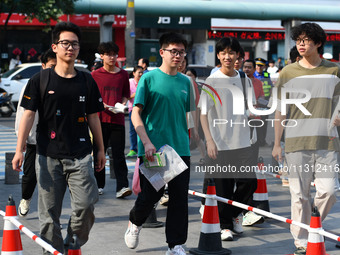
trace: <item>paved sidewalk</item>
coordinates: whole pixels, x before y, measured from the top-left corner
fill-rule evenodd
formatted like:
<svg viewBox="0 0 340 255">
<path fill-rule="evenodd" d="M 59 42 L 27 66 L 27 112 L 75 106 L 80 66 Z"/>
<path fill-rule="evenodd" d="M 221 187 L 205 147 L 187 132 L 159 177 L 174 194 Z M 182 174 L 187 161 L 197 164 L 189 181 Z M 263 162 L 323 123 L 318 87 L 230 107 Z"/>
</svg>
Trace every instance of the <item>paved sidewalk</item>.
<svg viewBox="0 0 340 255">
<path fill-rule="evenodd" d="M 155 229 L 142 229 L 140 236 L 140 244 L 135 250 L 131 250 L 126 247 L 124 241 L 124 234 L 127 226 L 128 218 L 128 214 L 134 203 L 135 197 L 134 195 L 122 200 L 115 199 L 115 181 L 107 176 L 107 183 L 104 193 L 95 207 L 96 221 L 90 235 L 90 240 L 82 248 L 82 254 L 86 255 L 135 254 L 146 254 L 150 255 L 165 254 L 167 247 L 165 240 L 164 227 Z M 279 254 L 291 254 L 294 250 L 293 240 L 289 231 L 289 225 L 268 218 L 266 222 L 255 227 L 247 227 L 242 235 L 235 237 L 233 242 L 223 242 L 223 247 L 230 249 L 233 254 L 266 254 L 270 255 Z M 290 216 L 290 197 L 288 188 L 281 186 L 280 180 L 269 177 L 267 179 L 271 212 L 289 218 Z M 187 250 L 198 246 L 201 226 L 201 220 L 198 212 L 200 203 L 196 197 L 189 196 L 189 230 L 188 239 L 186 245 Z M 337 202 L 326 219 L 323 223 L 323 227 L 327 230 L 339 235 L 340 233 L 340 203 Z M 17 206 L 20 200 L 20 185 L 5 185 L 1 179 L 0 184 L 0 209 L 5 210 L 6 201 L 9 194 L 13 194 Z M 26 218 L 19 218 L 21 223 L 37 234 L 39 233 L 39 225 L 37 213 L 37 192 L 35 192 L 30 213 Z M 21 236 L 25 255 L 32 255 L 41 254 L 41 248 L 22 233 Z M 63 235 L 65 236 L 69 213 L 71 212 L 70 208 L 69 195 L 65 194 L 64 205 L 61 220 L 63 227 Z M 201 192 L 203 179 L 201 174 L 196 173 L 192 170 L 190 185 L 190 189 L 196 190 Z M 335 243 L 330 240 L 326 240 L 326 247 L 327 253 L 332 255 L 340 254 L 340 249 L 335 248 Z M 164 222 L 167 208 L 160 205 L 156 208 L 158 220 Z M 267 161 L 271 158 L 268 155 L 269 148 L 261 148 L 261 152 L 266 154 L 265 160 Z M 2 239 L 3 219 L 0 223 L 0 239 Z M 193 162 L 197 161 L 197 156 L 193 155 Z"/>
</svg>

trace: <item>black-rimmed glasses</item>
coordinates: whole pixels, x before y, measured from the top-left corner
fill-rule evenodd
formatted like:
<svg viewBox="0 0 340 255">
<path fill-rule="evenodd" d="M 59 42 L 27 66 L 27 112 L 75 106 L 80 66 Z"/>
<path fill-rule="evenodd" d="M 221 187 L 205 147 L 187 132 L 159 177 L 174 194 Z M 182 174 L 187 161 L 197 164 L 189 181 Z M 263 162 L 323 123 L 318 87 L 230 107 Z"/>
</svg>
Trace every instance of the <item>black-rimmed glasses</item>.
<svg viewBox="0 0 340 255">
<path fill-rule="evenodd" d="M 78 43 L 77 41 L 71 42 L 67 40 L 60 40 L 62 41 L 58 41 L 57 44 L 60 44 L 64 49 L 68 49 L 71 45 L 74 50 L 78 50 L 80 47 L 79 41 Z"/>
<path fill-rule="evenodd" d="M 170 53 L 172 57 L 178 56 L 183 57 L 187 55 L 188 54 L 184 51 L 180 51 L 173 49 L 162 49 L 165 51 L 171 52 Z"/>
<path fill-rule="evenodd" d="M 303 38 L 298 38 L 296 41 L 296 45 L 299 45 L 302 41 L 304 45 L 305 44 L 308 44 L 313 40 L 309 38 L 305 38 L 301 39 Z"/>
</svg>

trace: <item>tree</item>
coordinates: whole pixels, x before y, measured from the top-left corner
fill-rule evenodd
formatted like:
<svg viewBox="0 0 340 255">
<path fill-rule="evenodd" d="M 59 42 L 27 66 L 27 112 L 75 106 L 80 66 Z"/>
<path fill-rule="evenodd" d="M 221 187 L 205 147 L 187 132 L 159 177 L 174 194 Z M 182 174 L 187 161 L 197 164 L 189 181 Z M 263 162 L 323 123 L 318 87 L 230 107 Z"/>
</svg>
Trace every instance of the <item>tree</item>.
<svg viewBox="0 0 340 255">
<path fill-rule="evenodd" d="M 8 22 L 13 12 L 19 12 L 25 14 L 25 18 L 26 22 L 32 22 L 33 18 L 35 18 L 46 25 L 45 30 L 48 31 L 50 27 L 51 20 L 57 21 L 60 16 L 64 14 L 72 14 L 74 11 L 74 2 L 78 0 L 34 0 L 36 1 L 28 0 L 2 0 L 0 4 L 0 13 L 4 12 L 8 12 L 9 14 L 4 25 L 4 29 L 6 32 Z"/>
<path fill-rule="evenodd" d="M 47 32 L 51 29 L 50 25 L 52 20 L 57 21 L 60 16 L 64 14 L 72 14 L 74 11 L 74 2 L 78 0 L 11 0 L 0 0 L 0 13 L 8 13 L 4 26 L 0 26 L 0 41 L 2 41 L 0 48 L 0 52 L 8 52 L 8 46 L 7 25 L 10 19 L 11 15 L 15 12 L 24 14 L 26 22 L 31 22 L 35 18 L 46 25 L 43 30 Z M 0 70 L 3 65 L 0 57 Z M 1 30 L 3 30 L 2 36 L 1 34 Z"/>
</svg>

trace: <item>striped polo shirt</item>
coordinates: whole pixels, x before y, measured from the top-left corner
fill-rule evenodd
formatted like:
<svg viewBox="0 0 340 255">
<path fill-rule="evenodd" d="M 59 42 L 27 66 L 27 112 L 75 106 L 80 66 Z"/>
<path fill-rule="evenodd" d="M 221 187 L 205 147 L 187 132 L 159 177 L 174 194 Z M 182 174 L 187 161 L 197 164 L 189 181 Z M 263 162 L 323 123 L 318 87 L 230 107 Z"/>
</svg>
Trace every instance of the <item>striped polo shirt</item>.
<svg viewBox="0 0 340 255">
<path fill-rule="evenodd" d="M 335 131 L 336 127 L 332 127 L 331 118 L 339 112 L 334 110 L 339 102 L 340 88 L 340 70 L 338 65 L 323 59 L 321 63 L 317 68 L 309 69 L 303 67 L 297 62 L 286 66 L 281 72 L 278 81 L 276 85 L 278 89 L 278 101 L 277 110 L 281 111 L 282 87 L 293 92 L 286 92 L 286 98 L 291 99 L 301 99 L 307 97 L 303 90 L 309 91 L 311 95 L 311 100 L 302 104 L 308 111 L 312 115 L 306 115 L 294 104 L 288 104 L 287 108 L 288 112 L 285 133 L 286 138 L 285 149 L 286 152 L 292 152 L 304 150 L 322 150 L 339 151 L 339 144 L 338 133 Z"/>
</svg>

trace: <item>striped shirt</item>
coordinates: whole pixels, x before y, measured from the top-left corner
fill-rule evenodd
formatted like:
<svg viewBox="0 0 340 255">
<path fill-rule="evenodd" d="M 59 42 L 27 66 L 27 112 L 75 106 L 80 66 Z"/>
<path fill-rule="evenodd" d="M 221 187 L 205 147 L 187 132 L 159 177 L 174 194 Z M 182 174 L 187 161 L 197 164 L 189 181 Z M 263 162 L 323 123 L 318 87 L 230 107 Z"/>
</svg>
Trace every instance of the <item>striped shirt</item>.
<svg viewBox="0 0 340 255">
<path fill-rule="evenodd" d="M 278 101 L 277 110 L 281 111 L 282 88 L 289 90 L 295 89 L 299 91 L 286 93 L 286 98 L 293 99 L 301 99 L 306 97 L 306 93 L 300 91 L 306 90 L 310 92 L 311 99 L 301 105 L 312 115 L 306 115 L 294 104 L 288 104 L 288 120 L 285 125 L 286 134 L 285 152 L 292 152 L 306 150 L 322 150 L 339 151 L 339 144 L 338 133 L 335 131 L 336 127 L 332 127 L 331 119 L 335 115 L 339 113 L 334 110 L 339 102 L 340 88 L 340 68 L 337 64 L 324 60 L 321 63 L 317 68 L 309 69 L 303 67 L 297 62 L 289 65 L 284 68 L 280 74 L 277 84 L 278 90 Z"/>
</svg>

